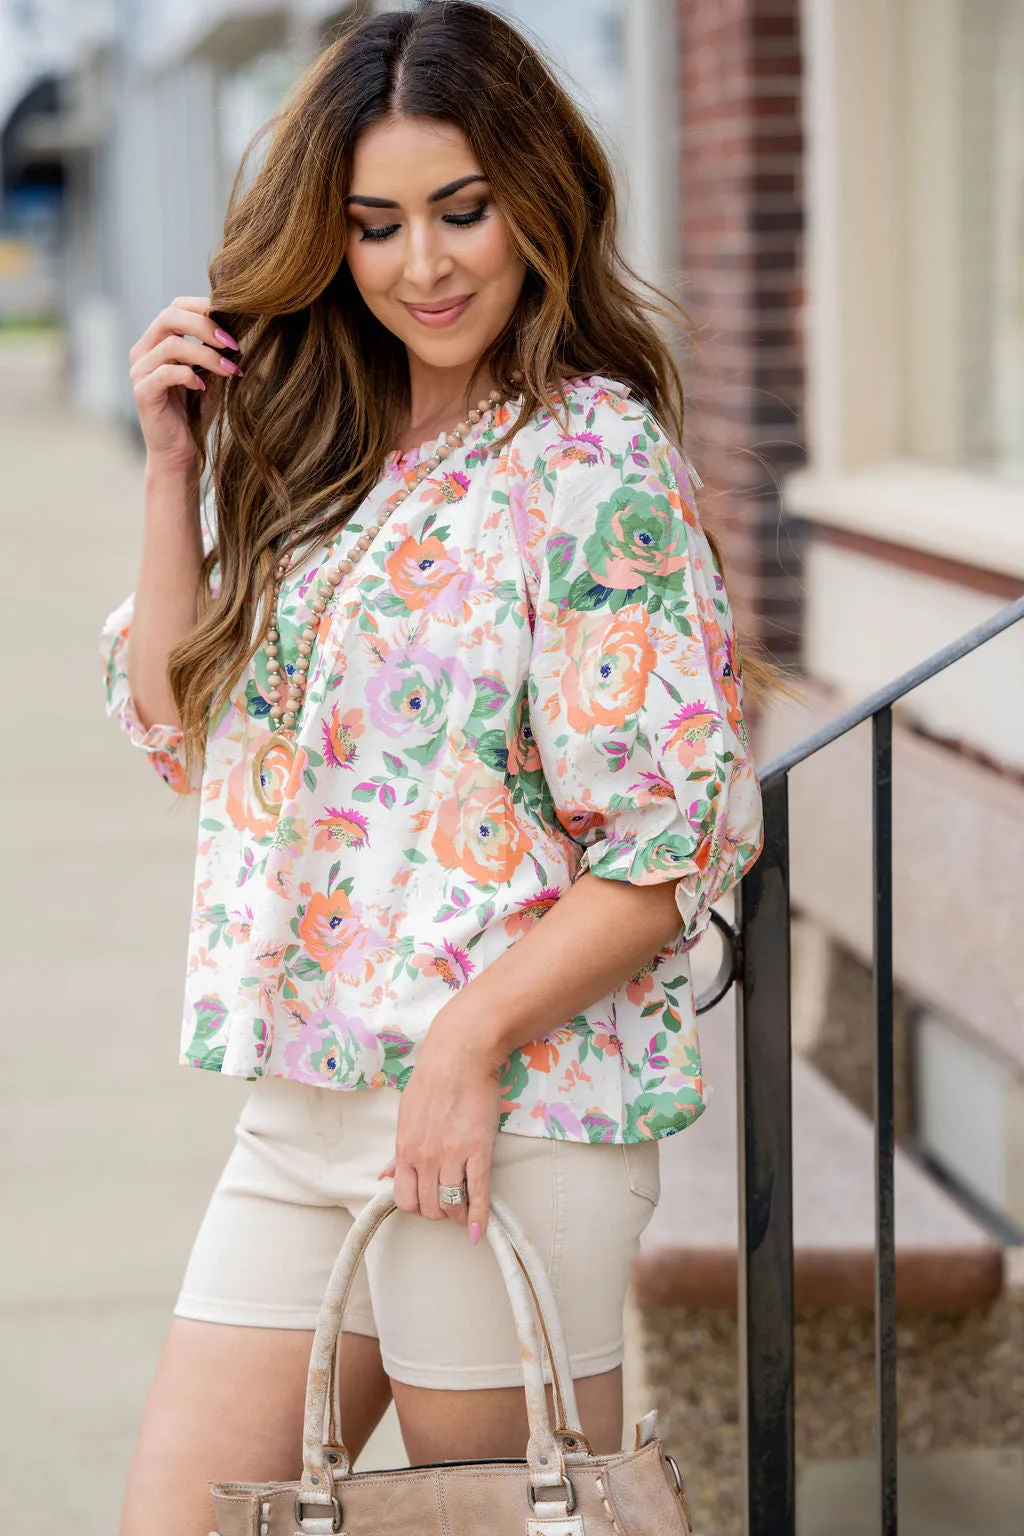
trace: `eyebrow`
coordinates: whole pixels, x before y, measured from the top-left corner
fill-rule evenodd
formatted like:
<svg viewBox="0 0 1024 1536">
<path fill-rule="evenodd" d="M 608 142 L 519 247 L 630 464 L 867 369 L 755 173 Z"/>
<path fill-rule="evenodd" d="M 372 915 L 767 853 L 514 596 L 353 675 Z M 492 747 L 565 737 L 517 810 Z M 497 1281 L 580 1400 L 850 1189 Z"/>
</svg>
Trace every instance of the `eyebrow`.
<svg viewBox="0 0 1024 1536">
<path fill-rule="evenodd" d="M 426 201 L 430 204 L 446 199 L 467 185 L 477 182 L 483 182 L 488 179 L 480 173 L 472 173 L 439 187 L 428 195 Z M 371 196 L 352 195 L 345 198 L 346 204 L 356 204 L 373 208 L 397 208 L 401 206 L 397 201 Z"/>
</svg>

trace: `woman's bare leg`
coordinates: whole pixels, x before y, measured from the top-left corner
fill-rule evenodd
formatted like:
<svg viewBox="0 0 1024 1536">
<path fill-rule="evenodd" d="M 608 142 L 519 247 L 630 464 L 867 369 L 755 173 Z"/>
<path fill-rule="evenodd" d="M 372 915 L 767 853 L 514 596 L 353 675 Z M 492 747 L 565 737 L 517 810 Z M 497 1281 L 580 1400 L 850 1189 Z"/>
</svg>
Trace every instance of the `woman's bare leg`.
<svg viewBox="0 0 1024 1536">
<path fill-rule="evenodd" d="M 210 1482 L 291 1480 L 300 1475 L 303 1409 L 312 1332 L 213 1324 L 173 1317 L 147 1403 L 129 1477 L 121 1523 L 121 1536 L 208 1536 L 213 1522 L 208 1488 Z M 347 1447 L 355 1459 L 381 1418 L 391 1398 L 390 1382 L 382 1367 L 376 1339 L 346 1332 L 342 1338 L 340 1361 L 342 1416 Z"/>
<path fill-rule="evenodd" d="M 451 1391 L 424 1389 L 393 1381 L 392 1389 L 407 1453 L 413 1465 L 448 1460 L 524 1456 L 528 1433 L 524 1392 L 518 1388 Z M 596 1453 L 618 1452 L 622 1437 L 622 1370 L 618 1369 L 577 1380 L 575 1387 L 582 1429 Z"/>
</svg>

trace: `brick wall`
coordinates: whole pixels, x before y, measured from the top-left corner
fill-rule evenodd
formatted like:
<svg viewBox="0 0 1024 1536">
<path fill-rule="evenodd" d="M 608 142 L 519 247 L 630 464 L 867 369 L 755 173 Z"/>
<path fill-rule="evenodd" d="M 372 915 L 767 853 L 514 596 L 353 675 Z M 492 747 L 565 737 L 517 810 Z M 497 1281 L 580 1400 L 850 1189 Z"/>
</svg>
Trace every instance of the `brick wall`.
<svg viewBox="0 0 1024 1536">
<path fill-rule="evenodd" d="M 802 323 L 803 153 L 799 0 L 681 0 L 681 156 L 684 284 L 683 301 L 698 331 L 688 364 L 687 447 L 706 484 L 702 506 L 709 527 L 722 535 L 730 594 L 745 632 L 759 636 L 779 660 L 796 661 L 799 647 L 799 530 L 783 523 L 776 480 L 804 460 Z"/>
</svg>

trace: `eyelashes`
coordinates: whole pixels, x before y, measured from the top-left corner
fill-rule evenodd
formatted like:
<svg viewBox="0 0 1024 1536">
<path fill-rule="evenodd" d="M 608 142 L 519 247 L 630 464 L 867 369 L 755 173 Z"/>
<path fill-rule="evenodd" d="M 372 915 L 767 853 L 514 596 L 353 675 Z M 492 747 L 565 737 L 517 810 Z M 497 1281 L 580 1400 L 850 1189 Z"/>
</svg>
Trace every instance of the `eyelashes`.
<svg viewBox="0 0 1024 1536">
<path fill-rule="evenodd" d="M 478 223 L 484 218 L 487 205 L 484 201 L 476 209 L 464 214 L 443 214 L 443 221 L 457 227 L 464 227 Z M 386 239 L 400 227 L 396 224 L 379 226 L 366 226 L 361 230 L 360 240 L 371 240 L 378 241 Z"/>
</svg>

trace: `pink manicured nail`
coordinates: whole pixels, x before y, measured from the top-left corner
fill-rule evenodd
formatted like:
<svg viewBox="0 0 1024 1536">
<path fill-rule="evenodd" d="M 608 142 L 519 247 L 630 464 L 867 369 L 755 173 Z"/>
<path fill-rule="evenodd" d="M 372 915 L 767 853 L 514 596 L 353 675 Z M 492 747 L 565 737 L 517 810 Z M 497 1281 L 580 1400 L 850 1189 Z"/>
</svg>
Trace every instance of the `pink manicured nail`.
<svg viewBox="0 0 1024 1536">
<path fill-rule="evenodd" d="M 236 374 L 240 372 L 239 365 L 228 358 L 220 357 L 220 365 L 223 370 L 230 374 Z"/>
<path fill-rule="evenodd" d="M 202 379 L 196 375 L 196 381 L 197 387 L 201 390 L 205 391 L 206 386 Z"/>
<path fill-rule="evenodd" d="M 479 1242 L 481 1235 L 481 1227 L 479 1223 L 473 1222 L 470 1228 L 470 1239 L 472 1244 L 475 1245 Z"/>
<path fill-rule="evenodd" d="M 215 339 L 222 344 L 230 346 L 237 349 L 239 345 L 236 340 L 227 333 L 219 328 L 215 328 Z"/>
</svg>

